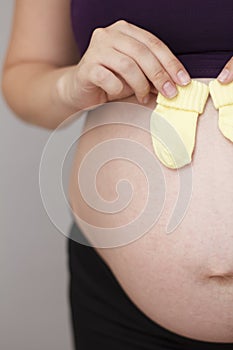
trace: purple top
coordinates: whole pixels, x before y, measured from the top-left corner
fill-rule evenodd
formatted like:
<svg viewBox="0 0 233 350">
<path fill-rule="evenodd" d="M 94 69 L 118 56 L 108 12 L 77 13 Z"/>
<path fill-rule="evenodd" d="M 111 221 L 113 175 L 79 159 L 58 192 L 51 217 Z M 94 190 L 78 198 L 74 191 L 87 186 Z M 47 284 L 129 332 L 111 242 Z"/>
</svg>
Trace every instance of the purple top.
<svg viewBox="0 0 233 350">
<path fill-rule="evenodd" d="M 124 19 L 129 22 L 149 31 L 165 42 L 172 51 L 184 65 L 193 78 L 209 77 L 214 79 L 218 75 L 226 63 L 233 55 L 233 0 L 155 0 L 146 0 L 142 1 L 132 0 L 71 0 L 72 12 L 72 21 L 74 34 L 82 56 L 88 47 L 93 30 L 98 27 L 105 27 L 120 19 Z"/>
</svg>

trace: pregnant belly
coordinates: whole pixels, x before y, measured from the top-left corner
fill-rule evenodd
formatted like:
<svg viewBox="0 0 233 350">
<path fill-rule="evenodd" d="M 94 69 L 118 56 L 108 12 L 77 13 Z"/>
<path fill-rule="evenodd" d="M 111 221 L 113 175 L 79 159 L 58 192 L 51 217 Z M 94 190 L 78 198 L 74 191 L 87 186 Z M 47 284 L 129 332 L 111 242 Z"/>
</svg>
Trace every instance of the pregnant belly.
<svg viewBox="0 0 233 350">
<path fill-rule="evenodd" d="M 198 340 L 218 342 L 233 342 L 233 179 L 233 144 L 226 140 L 217 128 L 218 114 L 209 98 L 204 112 L 199 118 L 196 143 L 192 166 L 188 166 L 177 172 L 161 166 L 160 170 L 165 181 L 165 199 L 161 214 L 151 227 L 147 228 L 146 215 L 143 220 L 144 226 L 140 224 L 141 234 L 125 244 L 107 248 L 95 248 L 108 265 L 129 297 L 142 312 L 155 322 L 175 333 Z M 116 187 L 117 182 L 122 179 L 128 180 L 133 188 L 132 197 L 128 204 L 121 211 L 105 213 L 98 210 L 99 203 L 89 190 L 89 197 L 92 207 L 86 203 L 76 182 L 81 163 L 90 150 L 106 140 L 120 138 L 127 139 L 143 146 L 146 153 L 154 153 L 149 132 L 149 114 L 141 115 L 137 113 L 122 113 L 122 123 L 103 125 L 114 119 L 114 111 L 100 108 L 90 112 L 84 129 L 86 133 L 80 139 L 71 176 L 70 189 L 70 203 L 85 234 L 91 237 L 88 227 L 82 224 L 78 217 L 95 227 L 114 228 L 114 234 L 123 227 L 140 215 L 148 198 L 148 176 L 150 179 L 154 168 L 147 158 L 146 170 L 130 161 L 125 159 L 114 159 L 116 145 L 112 144 L 106 151 L 112 160 L 99 169 L 96 179 L 92 178 L 97 190 L 105 204 L 110 207 L 118 195 Z M 181 189 L 180 177 L 190 174 L 192 171 L 192 182 L 183 184 L 192 188 L 190 201 L 182 220 L 172 233 L 166 234 L 167 225 Z M 151 94 L 151 99 L 147 107 L 155 108 L 155 96 Z M 123 124 L 133 121 L 138 127 Z M 208 84 L 211 79 L 197 79 Z M 126 101 L 137 103 L 133 97 Z M 91 183 L 86 183 L 87 189 L 92 187 Z M 87 170 L 86 178 L 88 182 L 90 177 Z M 158 202 L 162 200 L 162 196 L 158 196 Z M 158 181 L 154 173 L 154 182 Z M 152 214 L 148 210 L 148 219 Z M 145 176 L 146 171 L 151 175 Z M 159 207 L 160 203 L 154 205 Z"/>
</svg>

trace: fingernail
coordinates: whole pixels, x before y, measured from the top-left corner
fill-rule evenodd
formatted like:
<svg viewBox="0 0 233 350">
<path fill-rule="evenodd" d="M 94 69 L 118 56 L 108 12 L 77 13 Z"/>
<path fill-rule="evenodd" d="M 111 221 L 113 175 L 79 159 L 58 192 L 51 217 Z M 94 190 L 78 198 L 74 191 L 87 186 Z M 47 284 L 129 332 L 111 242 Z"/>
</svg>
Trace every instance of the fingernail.
<svg viewBox="0 0 233 350">
<path fill-rule="evenodd" d="M 149 95 L 146 95 L 142 100 L 143 104 L 147 104 L 149 101 Z"/>
<path fill-rule="evenodd" d="M 223 69 L 223 70 L 220 74 L 217 79 L 221 82 L 224 82 L 228 77 L 230 73 L 231 72 L 227 69 Z"/>
<path fill-rule="evenodd" d="M 185 71 L 181 70 L 179 72 L 178 70 L 177 76 L 179 80 L 182 85 L 186 85 L 190 83 L 190 79 L 191 80 L 189 76 Z"/>
<path fill-rule="evenodd" d="M 166 97 L 172 98 L 176 96 L 178 91 L 177 90 L 170 82 L 166 82 L 163 86 L 163 89 L 165 93 L 168 96 Z"/>
</svg>

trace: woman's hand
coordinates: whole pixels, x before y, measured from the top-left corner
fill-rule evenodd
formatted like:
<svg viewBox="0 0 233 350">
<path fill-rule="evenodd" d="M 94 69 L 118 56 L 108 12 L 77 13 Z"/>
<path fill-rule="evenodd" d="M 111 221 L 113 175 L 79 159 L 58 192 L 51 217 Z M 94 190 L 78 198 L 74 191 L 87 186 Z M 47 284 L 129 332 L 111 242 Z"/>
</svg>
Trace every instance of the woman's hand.
<svg viewBox="0 0 233 350">
<path fill-rule="evenodd" d="M 220 83 L 227 84 L 232 82 L 233 80 L 233 55 L 226 65 L 220 74 L 217 79 L 218 79 Z"/>
<path fill-rule="evenodd" d="M 73 107 L 80 109 L 86 108 L 103 103 L 128 97 L 135 94 L 140 103 L 147 103 L 150 92 L 161 92 L 165 97 L 172 98 L 178 93 L 175 84 L 182 85 L 187 85 L 191 80 L 189 75 L 182 64 L 173 54 L 165 44 L 151 33 L 127 22 L 123 20 L 121 20 L 105 28 L 98 28 L 93 32 L 89 46 L 78 65 L 74 67 L 60 78 L 57 85 L 58 93 L 63 101 Z"/>
</svg>

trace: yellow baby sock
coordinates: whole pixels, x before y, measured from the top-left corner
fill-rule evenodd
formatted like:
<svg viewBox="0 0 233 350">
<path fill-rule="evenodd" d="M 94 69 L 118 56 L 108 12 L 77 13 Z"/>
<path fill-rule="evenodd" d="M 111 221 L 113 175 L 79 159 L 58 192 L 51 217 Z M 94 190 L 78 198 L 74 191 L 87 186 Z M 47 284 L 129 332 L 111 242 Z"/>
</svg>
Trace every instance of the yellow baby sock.
<svg viewBox="0 0 233 350">
<path fill-rule="evenodd" d="M 203 111 L 209 94 L 209 88 L 207 85 L 192 79 L 190 84 L 184 87 L 177 86 L 178 90 L 178 95 L 172 99 L 168 99 L 159 93 L 157 99 L 157 105 L 151 116 L 150 125 L 153 146 L 156 154 L 162 163 L 169 168 L 175 169 L 183 167 L 191 162 L 195 141 L 197 123 L 198 115 L 204 112 Z"/>
<path fill-rule="evenodd" d="M 229 84 L 225 85 L 220 84 L 216 79 L 212 81 L 209 83 L 210 92 L 215 108 L 220 110 L 219 111 L 219 122 L 218 120 L 219 128 L 224 136 L 233 142 L 233 82 Z"/>
</svg>

